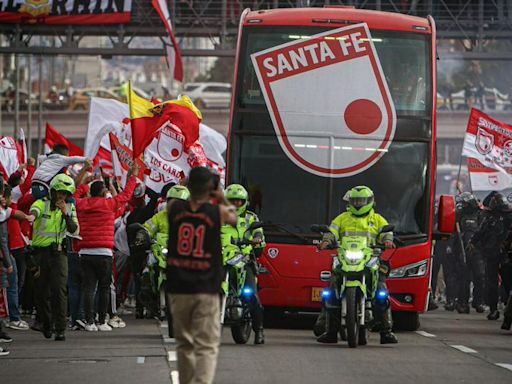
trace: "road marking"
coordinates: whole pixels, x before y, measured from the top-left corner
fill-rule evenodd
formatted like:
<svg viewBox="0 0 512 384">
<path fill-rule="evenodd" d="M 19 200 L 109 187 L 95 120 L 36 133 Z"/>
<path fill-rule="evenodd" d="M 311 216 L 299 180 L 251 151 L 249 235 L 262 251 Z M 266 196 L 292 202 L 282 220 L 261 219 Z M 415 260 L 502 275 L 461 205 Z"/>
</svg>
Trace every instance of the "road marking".
<svg viewBox="0 0 512 384">
<path fill-rule="evenodd" d="M 163 328 L 168 328 L 168 323 L 166 323 L 162 322 L 161 324 L 160 322 L 160 327 Z"/>
<path fill-rule="evenodd" d="M 416 331 L 416 333 L 422 336 L 430 338 L 435 338 L 436 336 L 436 335 L 429 333 L 425 331 Z"/>
<path fill-rule="evenodd" d="M 450 345 L 451 347 L 461 351 L 465 353 L 479 353 L 475 350 L 470 348 L 463 345 Z"/>
<path fill-rule="evenodd" d="M 144 364 L 145 362 L 145 357 L 143 356 L 141 357 L 137 357 L 137 364 Z"/>
<path fill-rule="evenodd" d="M 179 384 L 179 378 L 178 371 L 171 371 L 171 380 L 172 384 Z"/>
<path fill-rule="evenodd" d="M 167 356 L 169 362 L 177 361 L 177 358 L 176 351 L 168 351 Z"/>
<path fill-rule="evenodd" d="M 496 363 L 495 365 L 499 366 L 499 367 L 507 369 L 511 371 L 512 371 L 512 364 L 502 363 Z"/>
<path fill-rule="evenodd" d="M 174 343 L 176 342 L 175 338 L 171 338 L 163 336 L 163 342 L 166 343 Z"/>
</svg>

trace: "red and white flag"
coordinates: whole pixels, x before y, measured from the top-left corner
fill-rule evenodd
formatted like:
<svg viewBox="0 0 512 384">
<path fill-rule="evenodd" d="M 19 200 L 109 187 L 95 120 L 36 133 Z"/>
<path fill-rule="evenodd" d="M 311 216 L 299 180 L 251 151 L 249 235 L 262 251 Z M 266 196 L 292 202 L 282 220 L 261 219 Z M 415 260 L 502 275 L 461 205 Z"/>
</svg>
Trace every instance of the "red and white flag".
<svg viewBox="0 0 512 384">
<path fill-rule="evenodd" d="M 165 43 L 167 54 L 168 65 L 171 73 L 173 74 L 173 78 L 178 81 L 183 81 L 183 65 L 180 50 L 174 35 L 171 23 L 170 13 L 167 4 L 167 0 L 152 0 L 152 4 L 162 20 L 169 35 L 169 40 L 171 41 L 166 41 Z"/>
<path fill-rule="evenodd" d="M 495 119 L 476 109 L 472 108 L 464 140 L 462 155 L 476 159 L 484 166 L 488 168 L 494 169 L 508 175 L 512 175 L 512 126 L 506 124 Z"/>
<path fill-rule="evenodd" d="M 510 188 L 512 185 L 512 175 L 484 166 L 481 162 L 474 158 L 468 158 L 468 168 L 471 184 L 471 189 L 474 191 L 501 191 Z"/>
<path fill-rule="evenodd" d="M 66 145 L 69 149 L 69 156 L 84 156 L 84 152 L 82 148 L 73 143 L 54 128 L 51 124 L 47 122 L 46 125 L 46 130 L 44 146 L 45 148 L 45 153 L 51 152 L 55 144 L 62 144 Z"/>
<path fill-rule="evenodd" d="M 19 160 L 18 151 L 16 140 L 12 137 L 2 137 L 0 140 L 0 170 L 3 174 L 6 181 L 9 176 L 17 170 L 20 164 Z"/>
</svg>

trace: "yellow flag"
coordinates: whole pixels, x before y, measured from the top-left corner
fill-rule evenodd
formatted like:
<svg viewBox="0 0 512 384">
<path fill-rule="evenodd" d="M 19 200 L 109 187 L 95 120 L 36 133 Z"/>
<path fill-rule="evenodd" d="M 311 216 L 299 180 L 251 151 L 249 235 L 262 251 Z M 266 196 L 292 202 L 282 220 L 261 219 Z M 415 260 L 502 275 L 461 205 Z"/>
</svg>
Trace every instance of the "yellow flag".
<svg viewBox="0 0 512 384">
<path fill-rule="evenodd" d="M 153 117 L 153 113 L 150 111 L 156 106 L 148 100 L 147 100 L 137 95 L 133 90 L 131 80 L 128 85 L 128 102 L 130 110 L 130 118 L 135 119 L 143 117 Z"/>
</svg>

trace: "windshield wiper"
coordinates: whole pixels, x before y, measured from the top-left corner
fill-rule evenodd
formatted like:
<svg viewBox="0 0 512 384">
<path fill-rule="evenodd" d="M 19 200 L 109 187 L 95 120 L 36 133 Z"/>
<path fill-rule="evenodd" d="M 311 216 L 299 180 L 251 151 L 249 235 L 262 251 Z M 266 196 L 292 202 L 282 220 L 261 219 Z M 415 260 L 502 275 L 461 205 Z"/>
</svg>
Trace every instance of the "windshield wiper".
<svg viewBox="0 0 512 384">
<path fill-rule="evenodd" d="M 306 244 L 311 244 L 311 240 L 300 234 L 292 231 L 286 228 L 284 224 L 275 223 L 269 222 L 265 222 L 264 224 L 263 222 L 263 227 L 273 227 L 279 229 L 288 234 L 301 240 Z"/>
</svg>

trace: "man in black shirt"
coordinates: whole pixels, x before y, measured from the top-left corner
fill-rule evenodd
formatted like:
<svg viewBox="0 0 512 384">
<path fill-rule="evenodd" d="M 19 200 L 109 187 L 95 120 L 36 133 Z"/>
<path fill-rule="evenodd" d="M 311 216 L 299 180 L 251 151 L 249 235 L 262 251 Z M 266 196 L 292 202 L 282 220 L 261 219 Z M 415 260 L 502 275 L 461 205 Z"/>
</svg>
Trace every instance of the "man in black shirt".
<svg viewBox="0 0 512 384">
<path fill-rule="evenodd" d="M 223 192 L 215 182 L 215 177 L 207 168 L 199 167 L 191 170 L 189 178 L 190 201 L 174 200 L 168 205 L 169 219 L 169 231 L 167 281 L 166 290 L 172 313 L 174 333 L 177 343 L 178 368 L 180 383 L 186 384 L 205 383 L 213 383 L 220 340 L 220 293 L 225 271 L 223 265 L 220 237 L 220 229 L 223 224 L 236 225 L 237 217 L 235 209 L 225 198 Z M 219 205 L 210 202 L 213 197 Z"/>
</svg>

